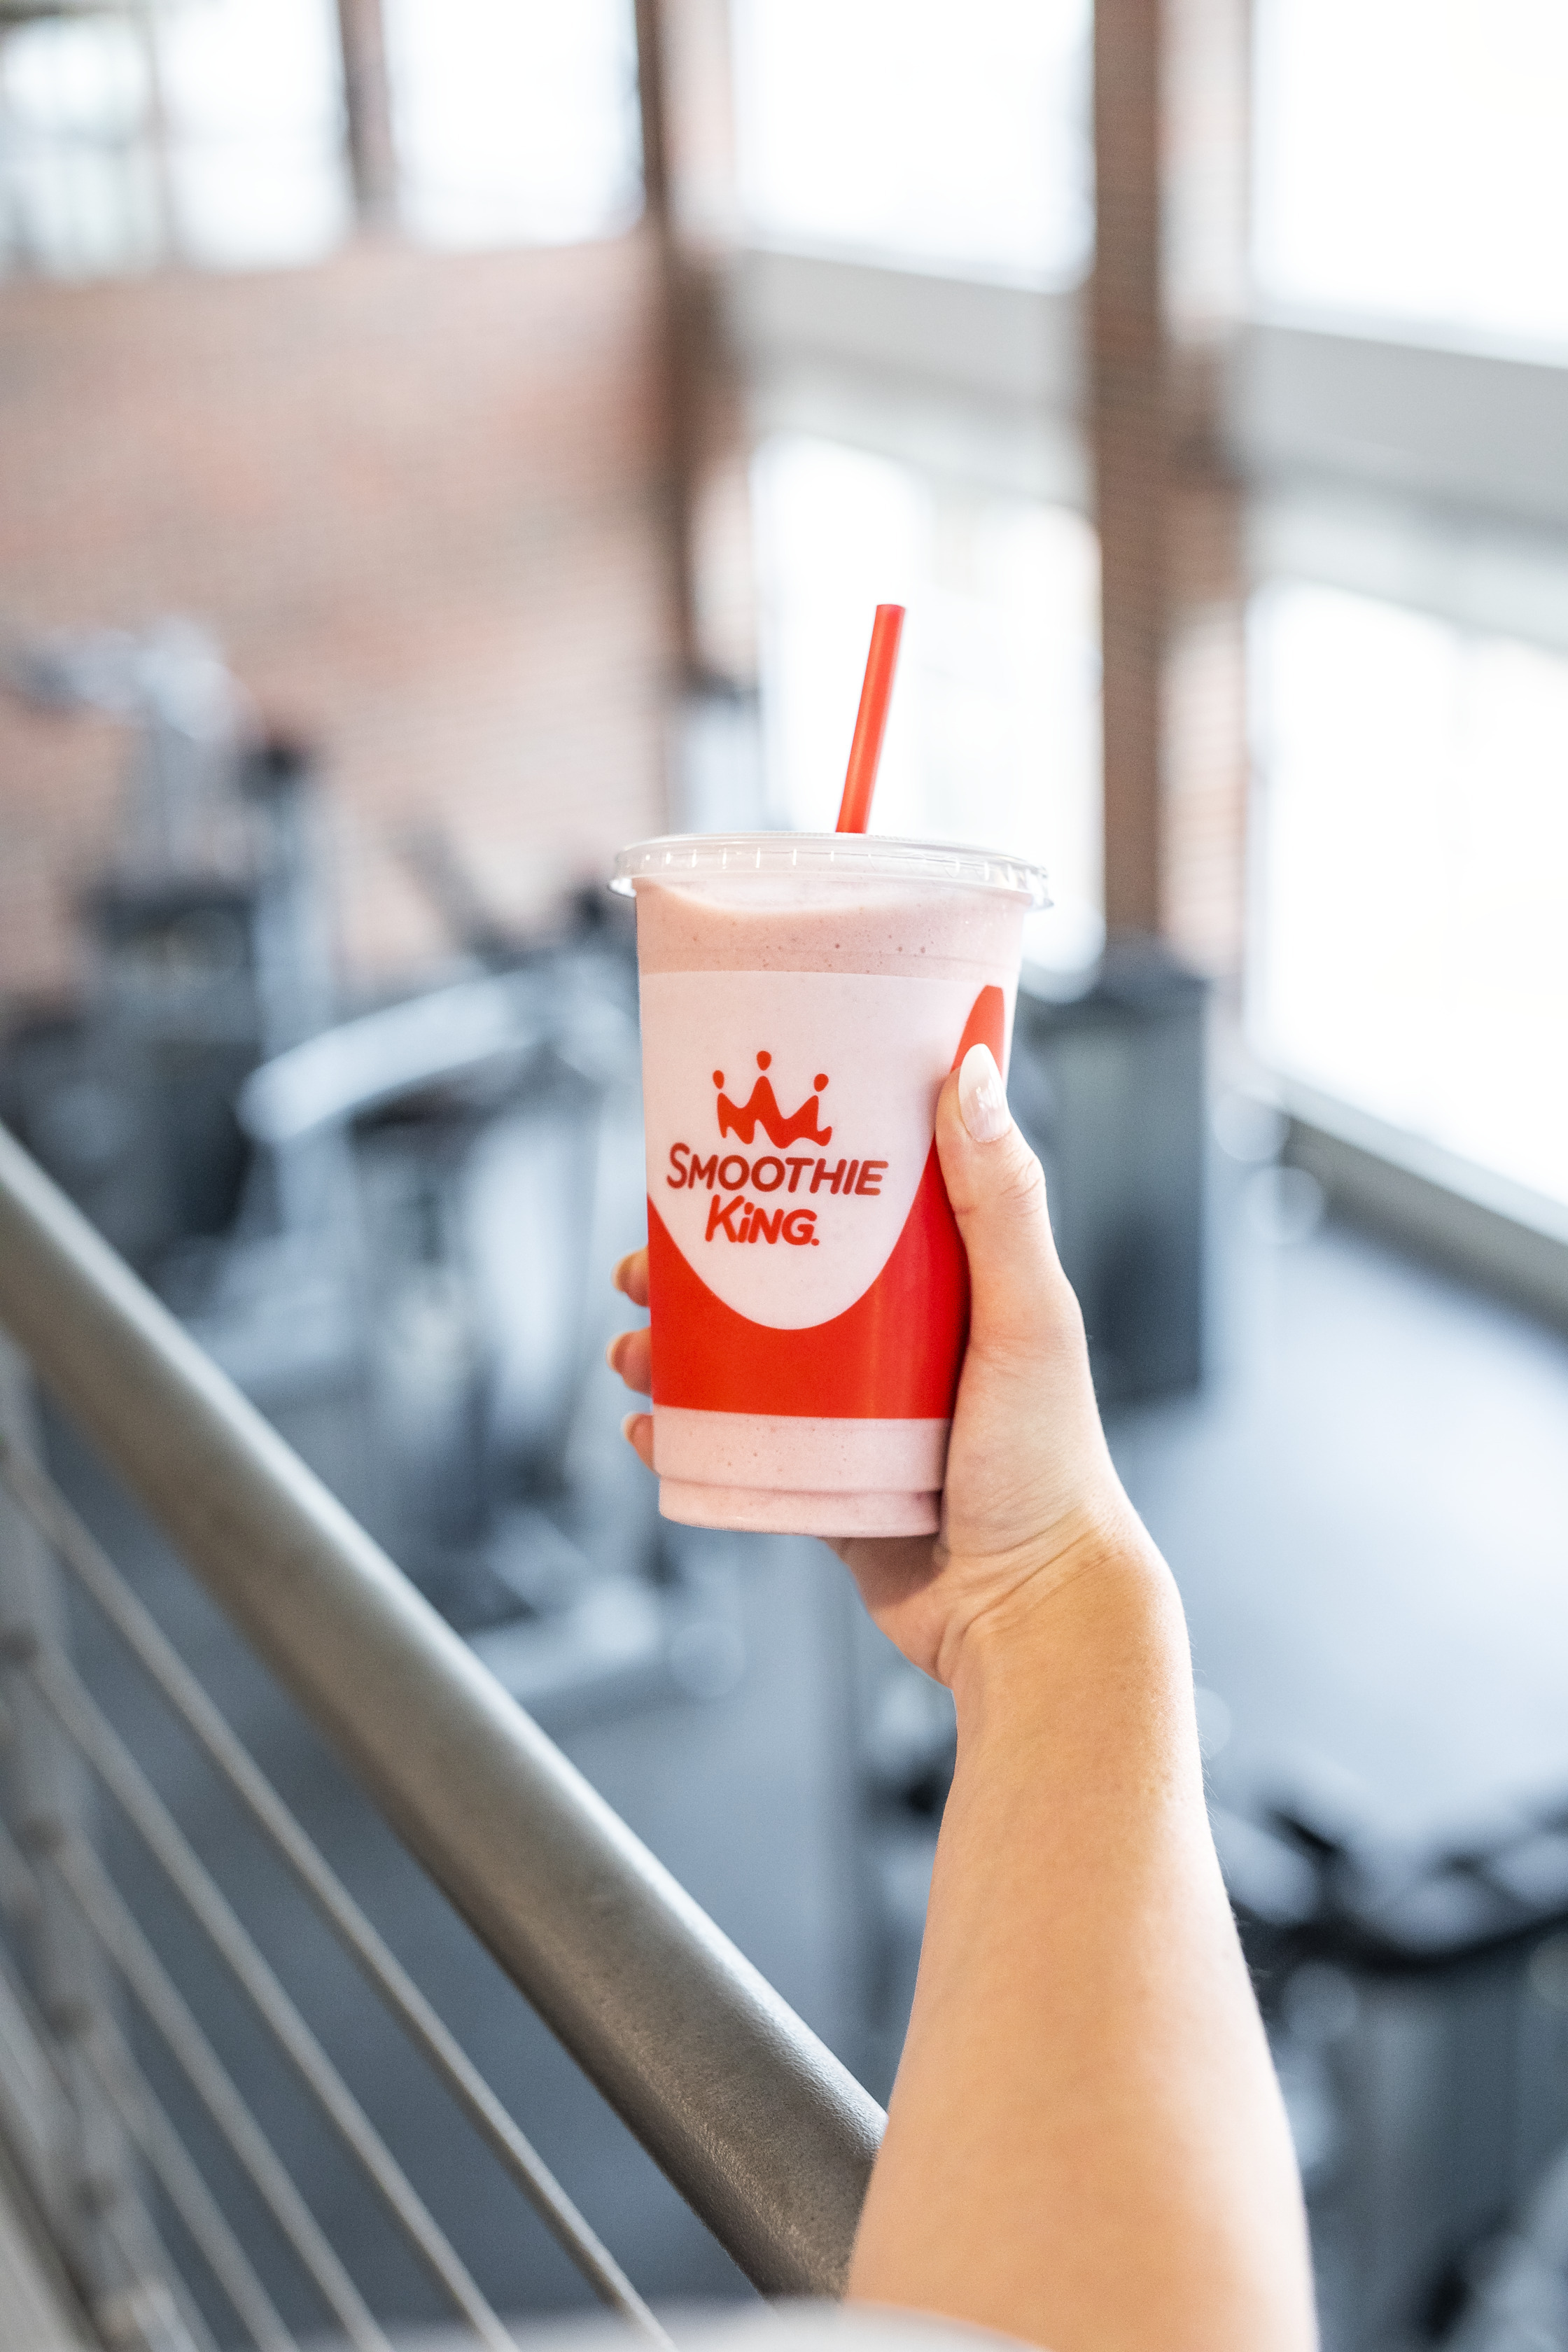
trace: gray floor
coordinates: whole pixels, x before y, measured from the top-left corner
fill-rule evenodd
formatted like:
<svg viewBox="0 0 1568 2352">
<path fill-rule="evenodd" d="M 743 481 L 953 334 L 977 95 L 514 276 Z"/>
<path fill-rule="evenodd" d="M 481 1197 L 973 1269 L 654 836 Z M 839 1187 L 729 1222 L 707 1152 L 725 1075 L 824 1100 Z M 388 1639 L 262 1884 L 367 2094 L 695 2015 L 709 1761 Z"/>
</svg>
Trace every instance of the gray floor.
<svg viewBox="0 0 1568 2352">
<path fill-rule="evenodd" d="M 1301 1245 L 1278 1248 L 1237 1232 L 1210 1384 L 1200 1397 L 1121 1413 L 1112 1431 L 1115 1455 L 1134 1500 L 1171 1560 L 1187 1602 L 1197 1676 L 1226 1703 L 1234 1728 L 1215 1772 L 1233 1788 L 1287 1772 L 1310 1775 L 1405 1839 L 1445 1838 L 1568 1785 L 1568 1338 L 1369 1238 L 1331 1223 Z"/>
<path fill-rule="evenodd" d="M 1396 1875 L 1467 1847 L 1484 1851 L 1568 1810 L 1568 1338 L 1361 1233 L 1330 1224 L 1294 1248 L 1259 1241 L 1238 1207 L 1231 1227 L 1214 1374 L 1203 1395 L 1119 1415 L 1112 1445 L 1131 1493 L 1172 1561 L 1188 1607 L 1212 1790 L 1222 1805 L 1257 1821 L 1279 1805 Z M 1327 2347 L 1333 2352 L 1423 2343 L 1568 2130 L 1568 2032 L 1556 1957 L 1568 1951 L 1557 1919 L 1515 1947 L 1464 1964 L 1378 1970 L 1295 1962 L 1255 1938 L 1254 1954 L 1310 2178 Z"/>
<path fill-rule="evenodd" d="M 1252 1233 L 1238 1199 L 1226 1201 L 1215 1374 L 1203 1395 L 1121 1412 L 1111 1434 L 1128 1487 L 1171 1559 L 1190 1608 L 1198 1678 L 1210 1690 L 1211 1771 L 1237 1796 L 1302 1779 L 1418 1842 L 1568 1785 L 1568 1342 L 1516 1312 L 1331 1223 L 1294 1247 L 1274 1247 Z M 825 2037 L 870 2076 L 886 2074 L 909 1971 L 889 1962 L 854 1786 L 847 1605 L 837 1566 L 816 1545 L 736 1538 L 709 1545 L 733 1570 L 748 1660 L 741 1683 L 718 1701 L 652 1699 L 619 1717 L 577 1724 L 563 1741 L 584 1771 Z M 256 1751 L 646 2292 L 670 2297 L 742 2294 L 742 2283 L 191 1587 L 68 1444 L 58 1465 Z M 195 1837 L 491 2294 L 508 2311 L 562 2309 L 579 2298 L 567 2267 L 422 2076 L 328 1938 L 84 1620 L 86 1659 L 108 1705 L 151 1757 Z M 388 2315 L 425 2323 L 444 2315 L 295 2086 L 197 1949 L 126 1833 L 110 1824 L 110 1853 L 304 2183 L 317 2213 Z M 289 1434 L 362 1503 L 364 1461 L 352 1400 L 339 1396 L 286 1415 Z M 289 2318 L 311 2331 L 321 2316 L 259 2220 L 249 2230 Z M 217 2186 L 231 2187 L 226 2161 L 143 2036 L 143 2048 Z M 895 1874 L 917 1919 L 923 1830 L 912 1822 Z M 602 1391 L 607 1445 L 617 1409 L 607 1374 Z"/>
</svg>

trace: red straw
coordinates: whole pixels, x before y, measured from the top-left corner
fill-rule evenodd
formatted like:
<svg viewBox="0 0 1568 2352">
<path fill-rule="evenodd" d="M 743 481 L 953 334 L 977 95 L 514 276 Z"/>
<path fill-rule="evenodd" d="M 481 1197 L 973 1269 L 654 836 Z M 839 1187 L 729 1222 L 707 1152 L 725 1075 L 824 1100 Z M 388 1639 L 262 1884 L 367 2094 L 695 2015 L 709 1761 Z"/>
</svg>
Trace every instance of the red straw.
<svg viewBox="0 0 1568 2352">
<path fill-rule="evenodd" d="M 837 827 L 838 833 L 864 833 L 868 830 L 906 608 L 896 604 L 879 604 L 876 611 L 864 681 Z"/>
</svg>

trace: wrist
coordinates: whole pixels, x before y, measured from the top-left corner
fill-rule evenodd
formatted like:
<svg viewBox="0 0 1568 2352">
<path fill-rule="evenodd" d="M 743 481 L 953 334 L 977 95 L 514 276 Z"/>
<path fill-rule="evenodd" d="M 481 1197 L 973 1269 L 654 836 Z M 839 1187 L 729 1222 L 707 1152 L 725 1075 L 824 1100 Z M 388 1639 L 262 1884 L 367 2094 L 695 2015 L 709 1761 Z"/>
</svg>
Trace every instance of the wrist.
<svg viewBox="0 0 1568 2352">
<path fill-rule="evenodd" d="M 1055 1544 L 1012 1580 L 1007 1591 L 951 1633 L 942 1676 L 951 1686 L 961 1719 L 974 1720 L 1016 1696 L 1033 1712 L 1051 1683 L 1078 1680 L 1101 1659 L 1143 1657 L 1156 1672 L 1174 1665 L 1190 1688 L 1190 1661 L 1184 1612 L 1167 1565 L 1130 1507 L 1104 1520 L 1089 1520 L 1064 1544 Z"/>
</svg>

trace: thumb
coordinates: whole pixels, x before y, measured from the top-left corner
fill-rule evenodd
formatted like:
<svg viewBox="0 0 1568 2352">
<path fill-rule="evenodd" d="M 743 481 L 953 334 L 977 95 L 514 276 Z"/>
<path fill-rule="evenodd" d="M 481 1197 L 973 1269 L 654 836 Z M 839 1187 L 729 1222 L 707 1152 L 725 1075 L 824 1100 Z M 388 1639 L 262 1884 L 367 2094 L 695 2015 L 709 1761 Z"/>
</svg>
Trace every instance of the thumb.
<svg viewBox="0 0 1568 2352">
<path fill-rule="evenodd" d="M 997 1065 L 986 1045 L 977 1043 L 945 1083 L 938 1105 L 936 1137 L 943 1178 L 968 1257 L 972 1297 L 970 1347 L 982 1355 L 1004 1359 L 1055 1353 L 1066 1328 L 1081 1332 L 1078 1306 L 1061 1268 L 1050 1227 L 1042 1166 L 1013 1119 Z"/>
</svg>

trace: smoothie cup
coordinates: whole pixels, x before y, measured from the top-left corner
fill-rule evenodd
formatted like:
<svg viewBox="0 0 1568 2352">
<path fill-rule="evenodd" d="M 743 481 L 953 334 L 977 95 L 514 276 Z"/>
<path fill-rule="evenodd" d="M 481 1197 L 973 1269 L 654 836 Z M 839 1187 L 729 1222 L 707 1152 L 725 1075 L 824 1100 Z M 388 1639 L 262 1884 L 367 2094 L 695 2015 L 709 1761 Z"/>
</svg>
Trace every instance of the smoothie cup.
<svg viewBox="0 0 1568 2352">
<path fill-rule="evenodd" d="M 937 1528 L 949 1426 L 968 1326 L 968 1269 L 933 1148 L 934 1109 L 942 1079 L 974 1042 L 985 1042 L 1005 1071 L 1026 914 L 1047 902 L 1040 869 L 988 852 L 858 835 L 740 834 L 653 840 L 620 852 L 612 887 L 637 898 L 647 1173 L 654 1456 L 663 1516 L 690 1525 L 835 1536 L 927 1534 Z"/>
</svg>

